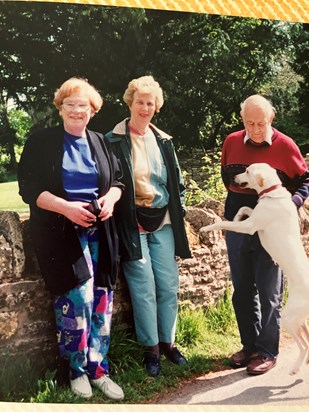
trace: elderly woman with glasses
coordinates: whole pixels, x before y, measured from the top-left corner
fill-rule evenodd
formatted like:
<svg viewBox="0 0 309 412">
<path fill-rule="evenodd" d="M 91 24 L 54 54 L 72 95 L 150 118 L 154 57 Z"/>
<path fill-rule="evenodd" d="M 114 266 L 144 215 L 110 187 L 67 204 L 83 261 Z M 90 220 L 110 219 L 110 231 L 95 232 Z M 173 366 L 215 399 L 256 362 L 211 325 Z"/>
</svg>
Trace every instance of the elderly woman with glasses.
<svg viewBox="0 0 309 412">
<path fill-rule="evenodd" d="M 153 117 L 163 105 L 163 92 L 158 82 L 151 76 L 143 76 L 130 82 L 123 97 L 130 111 L 130 116 L 118 124 L 105 136 L 110 140 L 113 151 L 122 164 L 123 172 L 122 182 L 127 186 L 124 194 L 116 206 L 115 215 L 118 225 L 124 274 L 127 281 L 132 302 L 136 335 L 139 342 L 145 349 L 143 362 L 146 370 L 150 376 L 155 377 L 160 374 L 160 353 L 164 354 L 170 361 L 178 365 L 187 365 L 187 360 L 175 345 L 175 333 L 178 309 L 178 291 L 179 279 L 178 268 L 175 256 L 186 258 L 191 256 L 184 224 L 184 197 L 185 189 L 171 137 L 151 123 Z"/>
<path fill-rule="evenodd" d="M 107 143 L 101 134 L 87 129 L 88 122 L 101 107 L 104 102 L 97 90 L 85 80 L 80 78 L 71 78 L 62 84 L 55 93 L 54 103 L 63 121 L 61 126 L 43 129 L 30 136 L 25 145 L 19 165 L 18 176 L 20 194 L 25 202 L 30 205 L 30 224 L 33 243 L 41 272 L 47 288 L 52 294 L 56 321 L 57 333 L 60 355 L 68 359 L 70 374 L 70 381 L 72 392 L 87 399 L 92 396 L 92 386 L 99 388 L 109 399 L 120 400 L 124 397 L 122 389 L 109 378 L 109 369 L 107 355 L 110 343 L 110 332 L 113 302 L 113 288 L 116 282 L 118 269 L 118 239 L 113 216 L 114 206 L 121 196 L 123 184 L 118 181 L 121 174 L 116 158 L 111 154 Z"/>
</svg>

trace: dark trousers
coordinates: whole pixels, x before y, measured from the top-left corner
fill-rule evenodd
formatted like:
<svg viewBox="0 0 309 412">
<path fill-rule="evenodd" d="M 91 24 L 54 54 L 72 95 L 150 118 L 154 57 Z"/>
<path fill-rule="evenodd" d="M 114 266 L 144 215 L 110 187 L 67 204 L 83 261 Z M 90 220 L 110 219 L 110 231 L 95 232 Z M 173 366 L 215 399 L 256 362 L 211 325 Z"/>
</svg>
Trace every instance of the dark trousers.
<svg viewBox="0 0 309 412">
<path fill-rule="evenodd" d="M 227 231 L 226 234 L 226 241 L 231 274 L 231 278 L 234 290 L 232 300 L 236 316 L 242 344 L 245 349 L 250 351 L 257 352 L 263 356 L 274 358 L 278 355 L 279 349 L 280 325 L 280 321 L 283 291 L 283 275 L 281 270 L 262 246 L 257 233 L 250 235 Z"/>
</svg>

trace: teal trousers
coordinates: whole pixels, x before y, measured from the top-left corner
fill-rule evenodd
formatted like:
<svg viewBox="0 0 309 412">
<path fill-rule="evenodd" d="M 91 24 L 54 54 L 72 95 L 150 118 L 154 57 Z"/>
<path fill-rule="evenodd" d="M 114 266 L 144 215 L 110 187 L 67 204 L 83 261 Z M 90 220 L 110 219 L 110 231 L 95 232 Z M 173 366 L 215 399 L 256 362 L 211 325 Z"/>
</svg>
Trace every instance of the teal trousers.
<svg viewBox="0 0 309 412">
<path fill-rule="evenodd" d="M 160 342 L 173 343 L 175 340 L 175 336 L 178 307 L 178 298 L 179 276 L 178 268 L 175 257 L 175 248 L 173 232 L 170 224 L 166 224 L 160 230 L 150 233 L 140 233 L 140 237 L 142 250 L 142 259 L 133 261 L 124 262 L 123 267 L 130 293 L 133 309 L 133 313 L 136 333 L 138 342 L 144 346 L 152 346 L 156 345 Z"/>
</svg>

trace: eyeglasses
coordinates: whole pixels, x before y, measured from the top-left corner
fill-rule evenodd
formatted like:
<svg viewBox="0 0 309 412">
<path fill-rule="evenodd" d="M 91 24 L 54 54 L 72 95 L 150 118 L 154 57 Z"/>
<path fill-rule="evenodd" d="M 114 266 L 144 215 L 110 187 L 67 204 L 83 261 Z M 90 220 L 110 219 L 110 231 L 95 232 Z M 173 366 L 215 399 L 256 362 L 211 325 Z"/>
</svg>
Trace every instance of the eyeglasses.
<svg viewBox="0 0 309 412">
<path fill-rule="evenodd" d="M 81 103 L 76 103 L 78 104 L 67 102 L 63 102 L 62 105 L 63 109 L 65 109 L 66 111 L 70 111 L 87 112 L 90 108 L 91 107 L 89 104 Z"/>
</svg>

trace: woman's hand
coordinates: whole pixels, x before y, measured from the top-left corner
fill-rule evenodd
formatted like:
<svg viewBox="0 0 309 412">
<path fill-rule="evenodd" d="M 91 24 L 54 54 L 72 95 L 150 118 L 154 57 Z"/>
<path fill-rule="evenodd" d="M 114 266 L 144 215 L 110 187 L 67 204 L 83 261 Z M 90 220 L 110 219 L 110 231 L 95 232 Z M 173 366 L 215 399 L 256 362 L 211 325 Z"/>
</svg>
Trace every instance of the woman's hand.
<svg viewBox="0 0 309 412">
<path fill-rule="evenodd" d="M 87 209 L 90 203 L 78 201 L 67 201 L 67 204 L 62 213 L 65 216 L 70 220 L 75 223 L 83 227 L 88 227 L 92 226 L 95 222 L 96 220 L 96 216 L 89 211 Z"/>
<path fill-rule="evenodd" d="M 116 187 L 112 187 L 106 194 L 98 199 L 99 204 L 100 203 L 101 207 L 101 211 L 99 215 L 98 216 L 99 219 L 103 221 L 108 219 L 109 218 L 113 215 L 114 207 L 115 203 L 118 201 L 121 196 L 122 192 L 120 188 Z"/>
<path fill-rule="evenodd" d="M 41 193 L 38 197 L 36 202 L 38 207 L 42 208 L 42 209 L 58 213 L 63 215 L 73 222 L 81 226 L 86 227 L 91 227 L 96 220 L 96 216 L 86 209 L 90 204 L 86 202 L 74 201 L 68 201 L 52 194 L 52 193 L 46 191 Z"/>
</svg>

